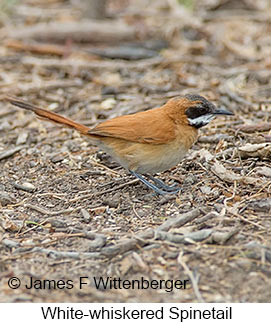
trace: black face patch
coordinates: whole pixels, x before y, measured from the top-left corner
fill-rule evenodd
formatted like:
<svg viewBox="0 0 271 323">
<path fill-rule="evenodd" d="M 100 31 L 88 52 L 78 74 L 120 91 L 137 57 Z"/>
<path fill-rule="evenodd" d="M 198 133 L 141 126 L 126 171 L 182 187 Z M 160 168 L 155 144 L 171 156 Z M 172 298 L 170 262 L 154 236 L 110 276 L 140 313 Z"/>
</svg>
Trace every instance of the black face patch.
<svg viewBox="0 0 271 323">
<path fill-rule="evenodd" d="M 200 106 L 191 106 L 193 107 L 189 107 L 186 111 L 186 114 L 189 119 L 194 119 L 206 114 L 210 113 L 210 109 L 208 107 Z"/>
<path fill-rule="evenodd" d="M 190 125 L 196 128 L 199 128 L 204 126 L 208 124 L 211 120 L 215 118 L 216 115 L 233 115 L 233 113 L 232 112 L 222 108 L 218 109 L 216 106 L 200 95 L 193 94 L 191 95 L 185 95 L 184 97 L 190 101 L 190 107 L 186 109 L 185 113 L 187 117 L 188 121 Z"/>
<path fill-rule="evenodd" d="M 195 102 L 195 105 L 190 106 L 185 112 L 187 116 L 188 120 L 190 124 L 191 125 L 197 128 L 198 128 L 202 127 L 206 125 L 214 118 L 213 113 L 214 109 L 215 111 L 215 107 L 213 104 L 203 97 L 199 95 L 186 95 L 185 98 L 186 98 L 191 101 L 193 101 L 191 103 Z"/>
</svg>

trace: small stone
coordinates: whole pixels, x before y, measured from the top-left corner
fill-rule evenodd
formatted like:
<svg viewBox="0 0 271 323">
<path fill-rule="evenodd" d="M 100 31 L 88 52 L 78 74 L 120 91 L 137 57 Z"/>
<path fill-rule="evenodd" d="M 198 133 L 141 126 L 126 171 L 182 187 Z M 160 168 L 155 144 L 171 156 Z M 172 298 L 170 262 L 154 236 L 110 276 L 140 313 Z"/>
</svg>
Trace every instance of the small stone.
<svg viewBox="0 0 271 323">
<path fill-rule="evenodd" d="M 32 239 L 26 239 L 22 241 L 22 245 L 25 246 L 33 245 L 34 244 L 34 240 Z"/>
<path fill-rule="evenodd" d="M 109 86 L 106 86 L 102 88 L 101 94 L 104 95 L 116 95 L 117 93 L 117 89 L 113 87 Z"/>
<path fill-rule="evenodd" d="M 55 156 L 51 157 L 51 162 L 55 163 L 60 162 L 64 160 L 65 156 L 57 154 L 58 155 L 53 155 Z"/>
<path fill-rule="evenodd" d="M 24 182 L 22 185 L 26 190 L 32 192 L 36 190 L 36 187 L 32 184 L 28 182 Z"/>
<path fill-rule="evenodd" d="M 22 149 L 22 146 L 17 147 L 13 148 L 12 148 L 8 150 L 0 152 L 0 160 L 11 156 Z"/>
<path fill-rule="evenodd" d="M 109 199 L 111 198 L 105 198 L 103 199 L 103 203 L 104 205 L 108 205 L 111 208 L 117 208 L 120 202 L 120 201 L 119 197 L 112 197 L 114 198 Z"/>
<path fill-rule="evenodd" d="M 109 98 L 105 100 L 100 104 L 102 105 L 100 105 L 102 109 L 107 110 L 111 110 L 116 104 L 116 100 L 113 98 Z"/>
<path fill-rule="evenodd" d="M 29 163 L 29 167 L 33 168 L 33 167 L 37 166 L 37 162 L 33 161 L 30 161 Z"/>
<path fill-rule="evenodd" d="M 16 145 L 18 145 L 25 144 L 27 140 L 28 136 L 28 133 L 26 132 L 22 132 L 22 134 L 21 132 L 17 138 Z"/>
<path fill-rule="evenodd" d="M 14 203 L 15 201 L 14 197 L 10 195 L 6 192 L 4 191 L 0 191 L 0 203 L 2 206 L 6 206 L 6 205 Z"/>
<path fill-rule="evenodd" d="M 0 123 L 0 131 L 4 131 L 12 129 L 11 128 L 11 126 L 9 122 L 5 120 L 4 122 Z"/>
<path fill-rule="evenodd" d="M 216 210 L 219 214 L 221 212 L 224 207 L 223 204 L 220 204 L 217 203 L 215 204 L 214 205 L 215 212 Z"/>
<path fill-rule="evenodd" d="M 43 244 L 51 243 L 52 241 L 52 240 L 48 238 L 42 241 Z"/>
<path fill-rule="evenodd" d="M 53 228 L 66 228 L 67 226 L 67 224 L 62 221 L 53 219 L 51 221 L 50 219 L 50 224 L 51 224 Z"/>
<path fill-rule="evenodd" d="M 249 202 L 249 208 L 252 209 L 257 212 L 265 212 L 267 213 L 271 211 L 271 198 L 262 198 L 264 199 L 260 199 L 253 201 Z"/>
<path fill-rule="evenodd" d="M 52 103 L 48 106 L 48 109 L 52 111 L 53 110 L 57 109 L 59 106 L 60 105 L 56 102 Z"/>
<path fill-rule="evenodd" d="M 24 182 L 23 184 L 14 183 L 14 187 L 17 189 L 22 190 L 28 192 L 34 192 L 36 189 L 36 187 L 32 184 L 28 182 Z"/>
<path fill-rule="evenodd" d="M 271 168 L 269 167 L 263 166 L 265 167 L 261 167 L 256 170 L 256 173 L 263 176 L 267 177 L 271 177 Z"/>
<path fill-rule="evenodd" d="M 201 186 L 200 189 L 203 194 L 209 195 L 210 194 L 212 190 L 211 187 L 204 185 L 206 186 Z"/>
<path fill-rule="evenodd" d="M 91 218 L 90 214 L 89 213 L 86 209 L 82 208 L 80 212 L 82 216 L 83 217 L 85 222 L 89 222 Z"/>
</svg>

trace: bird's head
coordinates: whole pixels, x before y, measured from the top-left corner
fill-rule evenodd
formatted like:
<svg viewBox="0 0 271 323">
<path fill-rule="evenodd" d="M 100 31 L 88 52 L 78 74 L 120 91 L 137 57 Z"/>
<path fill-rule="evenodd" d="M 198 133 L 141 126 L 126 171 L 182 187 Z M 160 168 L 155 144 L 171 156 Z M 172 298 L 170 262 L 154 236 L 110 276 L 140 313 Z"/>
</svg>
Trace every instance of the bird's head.
<svg viewBox="0 0 271 323">
<path fill-rule="evenodd" d="M 205 98 L 199 95 L 193 94 L 189 95 L 186 95 L 183 97 L 189 101 L 189 106 L 186 108 L 185 113 L 187 117 L 188 123 L 196 128 L 198 128 L 202 127 L 206 125 L 213 119 L 218 115 L 233 115 L 233 113 L 223 108 L 218 108 L 213 104 L 210 102 Z"/>
</svg>

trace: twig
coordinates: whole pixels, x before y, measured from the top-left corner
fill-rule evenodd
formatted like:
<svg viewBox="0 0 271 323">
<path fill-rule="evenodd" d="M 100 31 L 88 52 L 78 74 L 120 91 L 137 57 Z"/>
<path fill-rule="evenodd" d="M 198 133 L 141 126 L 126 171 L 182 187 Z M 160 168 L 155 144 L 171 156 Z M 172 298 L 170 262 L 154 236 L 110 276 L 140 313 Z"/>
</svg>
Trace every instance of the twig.
<svg viewBox="0 0 271 323">
<path fill-rule="evenodd" d="M 128 185 L 133 184 L 139 181 L 138 179 L 134 179 L 126 183 L 120 185 L 116 187 L 111 188 L 100 192 L 92 193 L 81 196 L 70 200 L 71 204 L 73 202 L 78 202 L 76 201 L 87 199 L 98 196 L 118 190 Z"/>
<path fill-rule="evenodd" d="M 24 250 L 16 249 L 16 253 L 20 252 L 28 253 L 26 254 L 33 253 L 42 253 L 54 258 L 65 258 L 82 259 L 80 258 L 89 259 L 96 259 L 101 258 L 101 254 L 98 252 L 85 252 L 65 251 L 57 251 L 45 248 L 37 247 L 35 247 L 30 250 Z"/>
<path fill-rule="evenodd" d="M 58 59 L 54 59 L 38 58 L 34 57 L 24 56 L 20 62 L 24 65 L 37 66 L 50 67 L 54 67 L 58 69 L 65 68 L 80 68 L 90 70 L 96 69 L 99 70 L 107 69 L 110 70 L 117 70 L 122 68 L 126 68 L 137 69 L 143 70 L 152 66 L 159 65 L 164 59 L 161 57 L 157 57 L 148 59 L 144 59 L 140 61 L 140 65 L 136 60 L 136 62 L 128 61 L 128 62 L 120 60 L 114 60 L 113 62 L 109 61 L 91 61 L 76 59 L 70 59 L 68 58 L 64 60 Z"/>
<path fill-rule="evenodd" d="M 0 160 L 5 159 L 3 158 L 7 158 L 11 156 L 22 149 L 26 147 L 27 146 L 20 146 L 18 147 L 12 148 L 8 150 L 4 151 L 0 153 Z"/>
<path fill-rule="evenodd" d="M 133 211 L 135 215 L 138 219 L 142 219 L 141 218 L 137 212 L 135 208 L 135 204 L 133 202 L 132 208 L 133 206 Z"/>
<path fill-rule="evenodd" d="M 95 161 L 91 158 L 90 157 L 89 162 L 92 164 L 96 166 L 98 166 L 106 170 L 110 173 L 116 175 L 120 175 L 119 172 L 115 171 L 104 165 Z"/>
<path fill-rule="evenodd" d="M 204 302 L 204 299 L 203 299 L 199 290 L 198 283 L 198 279 L 199 277 L 194 275 L 187 265 L 183 259 L 183 250 L 181 250 L 177 259 L 178 263 L 184 268 L 184 270 L 189 277 L 191 281 L 193 289 L 198 301 L 200 302 Z"/>
<path fill-rule="evenodd" d="M 52 21 L 54 22 L 39 23 L 34 25 L 15 27 L 17 28 L 8 28 L 2 32 L 9 38 L 24 39 L 34 39 L 40 41 L 51 41 L 64 43 L 68 37 L 74 42 L 115 42 L 126 41 L 134 39 L 136 31 L 133 26 L 123 23 L 118 20 L 103 20 L 99 21 L 81 20 L 78 22 L 71 22 L 63 23 Z"/>
<path fill-rule="evenodd" d="M 180 215 L 174 218 L 170 218 L 157 228 L 157 231 L 168 231 L 172 228 L 174 228 L 182 226 L 187 223 L 190 222 L 203 213 L 200 209 L 195 209 L 193 210 L 188 212 Z"/>
<path fill-rule="evenodd" d="M 152 238 L 153 239 L 159 239 L 164 240 L 168 239 L 173 242 L 178 243 L 184 242 L 187 239 L 193 240 L 193 233 L 188 234 L 188 236 L 179 235 L 175 235 L 164 232 L 169 230 L 171 228 L 179 227 L 191 221 L 195 218 L 201 214 L 201 210 L 196 209 L 181 215 L 178 217 L 173 219 L 169 219 L 155 230 L 149 229 L 137 235 L 130 239 L 127 239 L 116 244 L 116 245 L 103 248 L 101 252 L 104 256 L 113 257 L 117 255 L 137 248 L 137 249 L 142 247 L 153 242 Z M 204 230 L 207 231 L 203 234 L 200 234 L 201 237 L 198 237 L 201 241 L 206 238 L 211 234 L 211 230 Z M 195 241 L 197 238 L 198 232 L 194 234 Z"/>
<path fill-rule="evenodd" d="M 83 83 L 79 80 L 54 80 L 52 81 L 44 81 L 37 85 L 37 82 L 33 81 L 35 82 L 24 84 L 26 83 L 18 84 L 17 87 L 18 89 L 25 94 L 28 94 L 33 92 L 35 93 L 42 90 L 46 91 L 60 88 L 64 89 L 65 88 L 69 88 L 76 87 L 81 88 Z"/>
<path fill-rule="evenodd" d="M 66 209 L 61 210 L 57 211 L 50 211 L 42 208 L 36 205 L 35 205 L 28 203 L 29 204 L 25 204 L 25 208 L 26 207 L 30 208 L 42 214 L 52 216 L 56 216 L 62 214 L 67 214 L 81 209 L 81 207 Z"/>
<path fill-rule="evenodd" d="M 213 229 L 203 229 L 201 230 L 189 233 L 184 235 L 180 234 L 176 234 L 162 231 L 155 231 L 155 239 L 158 239 L 164 241 L 168 241 L 175 244 L 185 243 L 183 244 L 200 242 L 204 240 L 205 240 L 211 236 L 213 232 Z"/>
<path fill-rule="evenodd" d="M 242 104 L 246 106 L 253 107 L 254 107 L 254 104 L 250 102 L 243 98 L 235 92 L 233 92 L 230 88 L 228 84 L 224 84 L 222 91 L 223 92 L 231 99 L 236 102 L 240 104 Z"/>
<path fill-rule="evenodd" d="M 234 181 L 234 188 L 232 196 L 229 197 L 224 200 L 224 205 L 226 210 L 233 215 L 238 217 L 239 218 L 244 222 L 251 224 L 257 227 L 258 228 L 265 230 L 266 228 L 261 225 L 258 224 L 252 221 L 247 219 L 243 216 L 236 212 L 235 211 L 233 208 L 229 208 L 227 204 L 227 201 L 234 199 L 236 192 L 237 183 L 238 182 Z"/>
<path fill-rule="evenodd" d="M 144 232 L 140 234 L 133 237 L 134 238 L 124 240 L 120 242 L 113 246 L 106 247 L 102 249 L 101 254 L 107 257 L 111 258 L 119 254 L 122 254 L 126 252 L 134 249 L 137 248 L 137 249 L 144 246 L 150 242 L 149 240 L 154 238 L 155 234 L 154 235 L 154 231 L 155 230 L 149 229 Z"/>
<path fill-rule="evenodd" d="M 52 250 L 38 246 L 24 246 L 17 242 L 7 239 L 3 239 L 2 242 L 4 245 L 10 248 L 16 248 L 15 253 L 32 253 L 37 252 L 46 254 L 52 256 L 56 258 L 72 258 L 76 259 L 85 258 L 90 259 L 95 258 L 101 258 L 101 254 L 98 252 L 74 252 L 58 251 Z M 54 243 L 58 240 L 62 239 L 66 239 L 68 237 L 81 237 L 91 239 L 91 245 L 88 247 L 92 249 L 97 249 L 103 247 L 106 241 L 106 237 L 104 235 L 91 232 L 83 233 L 85 232 L 77 232 L 79 233 L 74 233 L 58 235 L 56 239 L 51 241 L 49 244 Z"/>
<path fill-rule="evenodd" d="M 27 233 L 31 231 L 36 229 L 36 228 L 41 227 L 48 221 L 46 220 L 42 221 L 42 222 L 37 224 L 37 225 L 27 229 L 28 230 L 26 230 L 22 232 L 21 231 L 23 227 L 26 220 L 25 218 L 22 226 L 22 227 L 18 233 L 15 235 L 18 237 Z"/>
<path fill-rule="evenodd" d="M 252 221 L 237 213 L 229 212 L 231 213 L 235 216 L 239 217 L 243 222 L 250 224 L 260 229 L 265 231 L 266 229 L 265 227 Z"/>
<path fill-rule="evenodd" d="M 62 200 L 64 195 L 65 196 L 68 194 L 66 193 L 56 193 L 48 192 L 46 193 L 39 193 L 34 195 L 37 197 L 39 197 L 50 196 L 57 199 L 61 199 Z"/>
</svg>

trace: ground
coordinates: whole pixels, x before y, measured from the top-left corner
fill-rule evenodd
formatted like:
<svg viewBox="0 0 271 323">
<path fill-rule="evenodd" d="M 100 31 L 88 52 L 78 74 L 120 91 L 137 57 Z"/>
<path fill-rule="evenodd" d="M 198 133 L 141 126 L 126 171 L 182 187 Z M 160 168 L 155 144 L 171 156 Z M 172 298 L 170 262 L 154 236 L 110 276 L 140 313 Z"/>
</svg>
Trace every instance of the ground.
<svg viewBox="0 0 271 323">
<path fill-rule="evenodd" d="M 13 95 L 71 118 L 90 127 L 106 119 L 159 106 L 172 97 L 189 93 L 199 93 L 215 104 L 226 108 L 235 113 L 233 117 L 218 117 L 200 132 L 199 139 L 179 165 L 156 176 L 168 183 L 182 187 L 177 195 L 157 196 L 104 153 L 75 131 L 39 120 L 31 113 L 13 107 L 2 99 L 0 105 L 0 300 L 5 302 L 271 302 L 271 196 L 271 135 L 271 100 L 271 55 L 270 4 L 268 0 L 250 1 L 186 1 L 186 7 L 172 1 L 108 1 L 107 16 L 113 26 L 115 21 L 121 21 L 124 25 L 113 44 L 108 40 L 78 42 L 73 34 L 56 37 L 54 31 L 45 39 L 42 29 L 36 34 L 28 30 L 45 22 L 63 24 L 73 22 L 81 23 L 80 9 L 63 0 L 35 1 L 25 0 L 15 5 L 7 1 L 1 10 L 1 51 L 0 95 Z M 186 288 L 154 289 L 96 288 L 94 278 L 112 278 L 131 281 L 137 279 L 179 281 L 189 280 Z M 12 277 L 20 278 L 21 286 L 13 289 L 8 284 L 18 284 Z M 37 282 L 34 288 L 27 288 L 31 279 Z M 88 284 L 80 286 L 80 277 L 89 277 L 82 280 Z"/>
</svg>

